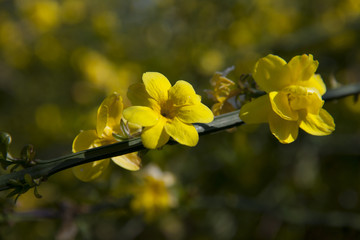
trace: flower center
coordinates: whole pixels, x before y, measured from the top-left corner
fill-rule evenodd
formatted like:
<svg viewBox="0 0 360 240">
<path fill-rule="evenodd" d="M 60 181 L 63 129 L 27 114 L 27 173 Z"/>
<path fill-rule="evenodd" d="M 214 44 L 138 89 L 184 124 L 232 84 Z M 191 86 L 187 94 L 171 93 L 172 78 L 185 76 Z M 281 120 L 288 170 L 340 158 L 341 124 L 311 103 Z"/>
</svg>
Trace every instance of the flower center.
<svg viewBox="0 0 360 240">
<path fill-rule="evenodd" d="M 174 107 L 172 103 L 170 102 L 172 101 L 168 101 L 164 103 L 161 107 L 161 112 L 160 112 L 162 116 L 169 119 L 173 119 L 176 115 L 176 107 Z"/>
</svg>

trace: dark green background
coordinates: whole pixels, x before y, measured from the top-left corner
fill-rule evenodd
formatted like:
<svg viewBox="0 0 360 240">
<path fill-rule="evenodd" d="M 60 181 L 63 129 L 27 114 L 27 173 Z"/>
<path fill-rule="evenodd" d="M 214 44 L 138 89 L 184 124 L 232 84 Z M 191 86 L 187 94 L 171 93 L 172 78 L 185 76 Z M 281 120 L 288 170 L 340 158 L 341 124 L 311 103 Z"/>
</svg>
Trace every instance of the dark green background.
<svg viewBox="0 0 360 240">
<path fill-rule="evenodd" d="M 142 73 L 148 71 L 162 72 L 173 83 L 181 78 L 191 83 L 209 107 L 212 103 L 203 90 L 210 88 L 209 81 L 213 73 L 234 65 L 237 69 L 228 77 L 236 81 L 244 73 L 251 73 L 255 62 L 270 53 L 278 55 L 289 61 L 294 55 L 311 53 L 320 63 L 317 73 L 321 74 L 328 88 L 359 82 L 360 64 L 360 3 L 355 0 L 300 0 L 296 1 L 276 0 L 178 1 L 174 0 L 94 1 L 69 0 L 65 1 L 46 0 L 22 1 L 1 0 L 0 5 L 0 130 L 10 133 L 13 138 L 11 151 L 15 156 L 24 145 L 30 143 L 34 145 L 41 159 L 53 158 L 70 153 L 72 141 L 81 129 L 95 128 L 96 109 L 108 94 L 117 91 L 125 97 L 127 87 L 132 83 L 141 81 Z M 3 239 L 52 239 L 65 233 L 80 239 L 352 239 L 360 238 L 359 171 L 360 103 L 354 105 L 352 97 L 328 103 L 324 106 L 335 118 L 336 130 L 331 136 L 315 137 L 301 132 L 297 140 L 289 145 L 282 145 L 272 136 L 267 126 L 242 126 L 232 133 L 225 132 L 202 137 L 197 147 L 167 146 L 161 151 L 150 151 L 143 158 L 144 167 L 151 162 L 175 174 L 178 205 L 150 222 L 119 204 L 137 177 L 132 173 L 112 165 L 100 179 L 90 183 L 82 183 L 73 177 L 70 170 L 53 176 L 39 188 L 42 200 L 37 200 L 29 193 L 19 198 L 14 215 L 11 211 L 11 202 L 5 199 L 6 193 L 1 193 L 1 209 L 8 214 L 9 219 L 2 218 L 0 232 Z M 43 209 L 46 213 L 59 208 L 64 216 L 53 219 L 34 217 L 38 212 L 24 216 L 23 212 Z M 98 207 L 93 211 L 81 211 L 90 206 Z"/>
</svg>

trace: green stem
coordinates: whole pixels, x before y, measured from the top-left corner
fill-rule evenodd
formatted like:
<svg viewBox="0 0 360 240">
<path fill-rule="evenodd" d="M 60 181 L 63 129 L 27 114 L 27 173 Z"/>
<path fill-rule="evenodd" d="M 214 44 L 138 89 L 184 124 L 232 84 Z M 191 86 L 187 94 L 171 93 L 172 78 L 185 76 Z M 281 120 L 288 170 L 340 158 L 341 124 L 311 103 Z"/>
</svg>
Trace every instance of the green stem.
<svg viewBox="0 0 360 240">
<path fill-rule="evenodd" d="M 359 83 L 357 84 L 353 84 L 344 86 L 334 89 L 332 89 L 326 92 L 323 96 L 323 100 L 328 101 L 330 101 L 346 97 L 348 96 L 360 94 L 360 85 Z"/>
<path fill-rule="evenodd" d="M 29 174 L 33 179 L 42 178 L 46 178 L 60 171 L 79 165 L 95 161 L 138 151 L 145 149 L 141 141 L 141 138 L 137 137 L 126 141 L 90 149 L 49 160 L 39 160 L 37 165 L 25 169 L 0 176 L 0 191 L 10 189 L 9 181 L 12 179 L 20 181 L 23 181 L 25 174 Z M 195 127 L 199 134 L 202 135 L 216 132 L 243 124 L 244 122 L 239 119 L 239 110 L 219 116 L 215 117 L 214 121 L 208 124 L 194 124 Z M 176 141 L 171 141 L 167 144 L 176 144 Z"/>
<path fill-rule="evenodd" d="M 72 167 L 91 162 L 138 151 L 145 149 L 140 138 L 134 138 L 129 140 L 113 144 L 90 149 L 49 160 L 39 160 L 37 165 L 25 169 L 0 176 L 0 191 L 10 189 L 12 185 L 9 185 L 10 180 L 24 181 L 24 175 L 29 174 L 33 179 L 44 178 L 44 179 L 58 172 Z M 224 114 L 219 116 L 216 116 L 213 122 L 206 124 L 194 124 L 195 127 L 199 134 L 199 135 L 203 135 L 217 132 L 244 124 L 244 123 L 239 117 L 239 110 L 233 112 Z M 354 84 L 328 91 L 323 97 L 324 100 L 328 101 L 345 97 L 351 95 L 355 95 L 360 93 L 360 84 Z M 169 141 L 169 144 L 176 144 L 176 141 Z"/>
</svg>

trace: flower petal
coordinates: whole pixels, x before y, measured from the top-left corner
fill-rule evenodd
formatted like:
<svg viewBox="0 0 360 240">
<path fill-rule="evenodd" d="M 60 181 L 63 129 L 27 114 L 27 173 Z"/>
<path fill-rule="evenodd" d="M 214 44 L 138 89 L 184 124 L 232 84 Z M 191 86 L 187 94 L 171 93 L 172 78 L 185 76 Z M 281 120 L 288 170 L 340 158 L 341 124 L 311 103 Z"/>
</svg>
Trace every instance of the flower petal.
<svg viewBox="0 0 360 240">
<path fill-rule="evenodd" d="M 155 111 L 148 107 L 140 106 L 131 106 L 131 107 L 124 109 L 123 114 L 124 118 L 128 121 L 142 126 L 152 126 L 156 124 L 159 120 L 159 114 L 155 112 Z"/>
<path fill-rule="evenodd" d="M 211 109 L 214 115 L 216 116 L 230 112 L 234 111 L 236 110 L 232 104 L 226 101 L 227 102 L 221 103 L 215 103 L 212 107 Z"/>
<path fill-rule="evenodd" d="M 149 94 L 147 92 L 143 83 L 137 83 L 130 85 L 127 92 L 127 96 L 133 105 L 143 106 L 147 106 L 150 107 L 149 104 L 149 98 L 151 98 Z"/>
<path fill-rule="evenodd" d="M 140 169 L 141 163 L 141 159 L 138 155 L 137 152 L 133 152 L 135 153 L 131 153 L 120 156 L 114 157 L 111 158 L 114 163 L 123 168 L 132 171 L 136 171 Z"/>
<path fill-rule="evenodd" d="M 335 129 L 335 125 L 334 121 L 332 117 L 326 110 L 322 109 L 321 109 L 318 115 L 307 113 L 300 123 L 300 128 L 301 128 L 308 133 L 313 135 L 320 136 L 328 135 L 332 133 Z"/>
<path fill-rule="evenodd" d="M 270 129 L 272 133 L 281 143 L 286 144 L 293 142 L 297 138 L 298 134 L 298 125 L 297 121 L 291 121 L 285 120 L 277 115 L 278 114 L 271 114 L 269 118 L 269 123 Z"/>
<path fill-rule="evenodd" d="M 164 128 L 166 122 L 166 118 L 161 117 L 157 123 L 153 126 L 149 127 L 145 127 L 142 132 L 141 137 L 143 144 L 146 148 L 153 149 L 159 148 L 167 143 L 169 139 L 169 135 L 166 132 Z"/>
<path fill-rule="evenodd" d="M 268 95 L 264 95 L 257 98 L 250 102 L 243 105 L 240 110 L 240 115 L 239 115 L 242 120 L 248 124 L 255 124 L 268 122 L 269 116 L 269 115 L 272 111 L 270 102 L 269 97 Z"/>
<path fill-rule="evenodd" d="M 123 106 L 122 100 L 121 96 L 115 93 L 105 98 L 98 109 L 97 116 L 97 130 L 98 136 L 102 136 L 103 132 L 106 127 L 108 127 L 111 129 L 116 129 L 120 130 L 120 121 L 122 116 Z"/>
<path fill-rule="evenodd" d="M 201 103 L 199 103 L 199 104 L 187 106 L 180 107 L 176 115 L 180 120 L 186 123 L 208 123 L 213 121 L 214 117 L 214 116 L 212 112 L 208 107 Z"/>
<path fill-rule="evenodd" d="M 176 82 L 174 86 L 169 89 L 169 100 L 173 102 L 176 106 L 189 105 L 200 103 L 201 99 L 196 93 L 192 85 L 186 81 L 180 80 Z"/>
<path fill-rule="evenodd" d="M 283 89 L 282 93 L 289 94 L 288 100 L 289 99 L 291 109 L 296 111 L 305 109 L 310 113 L 314 114 L 318 114 L 324 103 L 319 92 L 314 88 L 307 88 L 305 87 L 292 85 L 284 89 Z"/>
<path fill-rule="evenodd" d="M 313 60 L 313 57 L 310 53 L 309 55 L 303 54 L 304 55 L 299 55 L 292 58 L 287 65 L 287 66 L 290 70 L 292 77 L 292 83 L 295 84 L 299 84 L 300 81 L 306 81 L 310 79 L 314 74 L 318 66 L 319 62 Z"/>
<path fill-rule="evenodd" d="M 88 163 L 77 166 L 72 168 L 72 170 L 75 176 L 82 181 L 87 182 L 93 180 L 101 175 L 108 166 L 109 162 L 109 159 L 104 159 L 106 160 L 101 160 Z"/>
<path fill-rule="evenodd" d="M 145 73 L 144 73 L 142 78 L 147 92 L 152 98 L 161 103 L 162 102 L 166 101 L 168 98 L 168 92 L 171 87 L 171 85 L 169 81 L 163 74 L 156 72 L 147 72 Z"/>
<path fill-rule="evenodd" d="M 291 84 L 290 76 L 288 70 L 285 66 L 286 66 L 286 61 L 279 57 L 271 54 L 261 59 L 257 62 L 255 66 L 253 75 L 254 79 L 261 89 L 267 92 L 276 91 L 280 90 L 286 86 Z"/>
<path fill-rule="evenodd" d="M 175 118 L 167 122 L 165 126 L 166 131 L 173 139 L 181 144 L 189 146 L 194 146 L 198 143 L 199 137 L 198 133 L 193 125 L 184 123 L 181 121 L 176 117 Z"/>
<path fill-rule="evenodd" d="M 306 81 L 302 81 L 298 83 L 301 87 L 302 86 L 309 88 L 314 88 L 318 90 L 321 96 L 325 94 L 326 90 L 326 87 L 324 82 L 319 74 L 314 74 L 310 79 Z"/>
<path fill-rule="evenodd" d="M 99 138 L 98 137 L 97 134 L 95 130 L 84 130 L 86 131 L 81 131 L 75 138 L 72 145 L 72 150 L 73 152 L 77 152 L 85 150 L 94 147 L 92 146 L 95 140 Z"/>
<path fill-rule="evenodd" d="M 101 137 L 103 132 L 106 127 L 108 118 L 108 106 L 103 106 L 101 105 L 98 109 L 97 115 L 97 119 L 96 130 L 98 134 L 99 137 Z"/>
<path fill-rule="evenodd" d="M 272 107 L 273 111 L 277 114 L 282 118 L 286 120 L 290 120 L 295 121 L 298 119 L 298 113 L 295 111 L 293 111 L 289 104 L 289 101 L 288 94 L 284 92 L 278 92 L 274 91 L 269 93 L 270 102 Z"/>
</svg>

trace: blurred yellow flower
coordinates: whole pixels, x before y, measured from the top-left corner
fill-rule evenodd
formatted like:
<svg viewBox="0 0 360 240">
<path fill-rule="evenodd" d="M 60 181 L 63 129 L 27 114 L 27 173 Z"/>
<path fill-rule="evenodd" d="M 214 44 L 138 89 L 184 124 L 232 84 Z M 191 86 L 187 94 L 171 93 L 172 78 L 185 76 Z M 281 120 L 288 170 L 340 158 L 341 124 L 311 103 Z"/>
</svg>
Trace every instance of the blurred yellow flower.
<svg viewBox="0 0 360 240">
<path fill-rule="evenodd" d="M 131 202 L 131 208 L 136 212 L 145 214 L 145 218 L 149 221 L 153 219 L 162 212 L 176 205 L 176 198 L 174 192 L 170 192 L 170 187 L 174 185 L 175 179 L 171 173 L 167 172 L 162 172 L 156 165 L 150 164 L 144 170 L 141 177 L 142 181 L 136 184 L 131 188 L 131 192 L 134 196 Z"/>
<path fill-rule="evenodd" d="M 36 0 L 34 1 L 19 1 L 19 7 L 23 12 L 27 19 L 34 25 L 36 29 L 40 30 L 42 32 L 46 32 L 55 28 L 60 24 L 60 11 L 59 2 L 52 0 Z"/>
<path fill-rule="evenodd" d="M 124 110 L 124 118 L 128 121 L 139 125 L 144 126 L 141 136 L 144 147 L 152 149 L 159 148 L 168 142 L 169 138 L 171 137 L 182 145 L 193 146 L 197 144 L 199 137 L 195 127 L 191 124 L 198 122 L 203 123 L 207 123 L 212 121 L 214 117 L 210 109 L 201 103 L 201 97 L 195 93 L 192 85 L 182 80 L 177 81 L 173 87 L 165 76 L 156 72 L 148 72 L 143 75 L 143 84 L 135 84 L 131 86 L 128 91 L 128 96 L 134 105 L 139 105 L 130 107 Z"/>
<path fill-rule="evenodd" d="M 115 93 L 106 98 L 99 107 L 97 114 L 97 123 L 96 130 L 88 130 L 80 132 L 73 141 L 73 152 L 75 152 L 118 142 L 113 136 L 113 133 L 118 135 L 127 136 L 121 130 L 120 124 L 122 116 L 123 106 L 122 97 Z M 76 177 L 83 181 L 90 181 L 100 176 L 109 164 L 109 159 L 105 159 L 89 163 L 74 167 L 73 171 Z M 110 158 L 114 163 L 128 170 L 134 171 L 140 169 L 141 160 L 136 153 L 132 153 Z"/>
<path fill-rule="evenodd" d="M 324 102 L 321 97 L 326 91 L 326 87 L 320 75 L 314 74 L 318 66 L 318 61 L 314 61 L 312 55 L 301 55 L 293 57 L 288 64 L 280 57 L 271 54 L 263 58 L 256 63 L 253 76 L 259 87 L 267 93 L 267 94 L 256 99 L 244 105 L 240 111 L 240 118 L 247 123 L 260 123 L 269 122 L 271 133 L 282 143 L 291 143 L 297 138 L 299 127 L 310 134 L 319 136 L 331 134 L 335 127 L 333 119 L 329 113 L 322 108 Z"/>
</svg>

